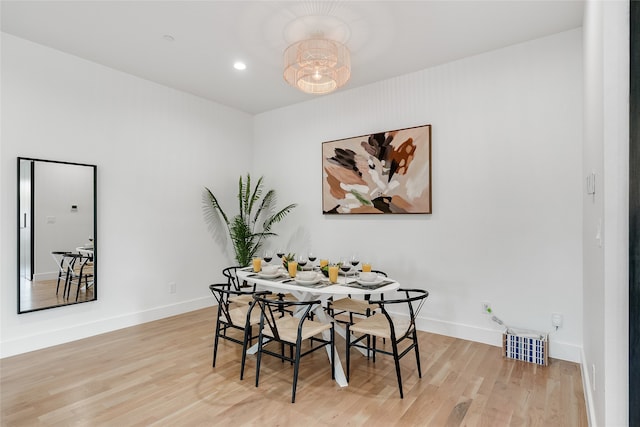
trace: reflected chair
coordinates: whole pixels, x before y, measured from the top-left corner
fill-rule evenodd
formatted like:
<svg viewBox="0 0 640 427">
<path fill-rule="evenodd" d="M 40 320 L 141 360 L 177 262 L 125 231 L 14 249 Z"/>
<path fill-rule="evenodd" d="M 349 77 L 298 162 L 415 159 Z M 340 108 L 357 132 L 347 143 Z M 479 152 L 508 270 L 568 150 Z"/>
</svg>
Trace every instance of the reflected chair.
<svg viewBox="0 0 640 427">
<path fill-rule="evenodd" d="M 368 317 L 372 314 L 376 307 L 369 304 L 370 295 L 366 294 L 363 299 L 358 299 L 351 297 L 351 295 L 334 301 L 330 299 L 327 303 L 327 310 L 330 315 L 335 318 L 335 316 L 343 314 L 348 314 L 349 318 L 348 322 L 343 320 L 335 319 L 341 323 L 347 323 L 354 324 L 354 314 L 359 316 Z M 385 277 L 388 277 L 385 272 L 378 270 L 370 270 L 373 272 Z"/>
<path fill-rule="evenodd" d="M 85 289 L 87 290 L 93 283 L 94 270 L 93 267 L 93 257 L 91 256 L 75 253 L 68 253 L 63 257 L 63 262 L 66 272 L 65 288 L 63 294 L 67 300 L 69 299 L 71 287 L 74 283 L 75 280 L 77 285 L 76 297 L 76 301 L 78 301 L 80 289 L 81 290 L 83 278 L 85 283 Z"/>
<path fill-rule="evenodd" d="M 51 254 L 58 269 L 57 280 L 56 295 L 58 295 L 60 282 L 63 277 L 65 281 L 65 288 L 63 292 L 63 296 L 66 291 L 67 273 L 68 275 L 65 260 L 65 256 L 71 253 L 68 251 L 52 251 Z"/>
<path fill-rule="evenodd" d="M 418 341 L 415 320 L 430 292 L 420 289 L 399 289 L 397 293 L 404 294 L 404 298 L 389 300 L 368 301 L 372 305 L 380 309 L 381 313 L 368 317 L 353 324 L 346 324 L 346 376 L 348 381 L 350 374 L 350 351 L 352 347 L 357 347 L 373 353 L 373 362 L 375 363 L 376 353 L 380 353 L 393 356 L 400 395 L 403 399 L 402 379 L 399 360 L 413 349 L 415 353 L 419 379 L 421 376 L 421 370 Z M 391 317 L 387 310 L 388 305 L 399 307 L 406 304 L 408 311 L 408 317 Z M 376 337 L 386 338 L 390 342 L 391 350 L 376 347 Z M 361 334 L 358 338 L 352 337 L 351 333 Z M 399 344 L 403 344 L 403 351 L 399 351 Z"/>
<path fill-rule="evenodd" d="M 215 367 L 216 363 L 218 346 L 220 338 L 242 345 L 242 350 L 240 379 L 243 379 L 247 348 L 257 335 L 254 336 L 252 331 L 254 326 L 258 324 L 260 319 L 260 314 L 259 310 L 254 310 L 255 302 L 253 298 L 254 293 L 250 290 L 238 290 L 232 289 L 230 283 L 223 283 L 219 284 L 211 284 L 209 288 L 216 300 L 218 305 L 216 320 L 215 336 L 214 341 L 212 367 Z M 226 333 L 231 329 L 242 331 L 242 340 Z M 249 296 L 251 303 L 235 303 L 231 299 Z M 264 294 L 269 293 L 265 291 L 257 294 Z"/>
<path fill-rule="evenodd" d="M 331 361 L 331 378 L 335 379 L 335 334 L 333 322 L 326 323 L 310 320 L 310 312 L 316 306 L 320 306 L 320 301 L 290 301 L 266 298 L 256 294 L 254 298 L 260 310 L 260 317 L 256 371 L 256 387 L 258 387 L 262 355 L 264 353 L 292 363 L 294 367 L 291 402 L 295 403 L 296 392 L 300 360 L 304 356 L 323 348 L 330 347 Z M 280 353 L 271 350 L 265 346 L 271 342 L 280 343 Z M 311 347 L 306 351 L 302 351 L 302 342 L 308 339 Z M 282 315 L 283 312 L 294 312 L 296 316 Z M 285 356 L 285 346 L 290 347 L 289 356 Z M 325 331 L 328 331 L 329 338 L 325 338 Z M 292 353 L 295 347 L 295 354 Z"/>
</svg>

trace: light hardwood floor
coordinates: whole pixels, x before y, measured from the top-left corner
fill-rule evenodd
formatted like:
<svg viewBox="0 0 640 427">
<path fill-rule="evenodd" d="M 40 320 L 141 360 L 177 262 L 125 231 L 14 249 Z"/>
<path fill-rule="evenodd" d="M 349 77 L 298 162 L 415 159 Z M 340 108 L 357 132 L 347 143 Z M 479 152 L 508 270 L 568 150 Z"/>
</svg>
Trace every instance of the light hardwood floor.
<svg viewBox="0 0 640 427">
<path fill-rule="evenodd" d="M 418 378 L 413 355 L 406 355 L 401 361 L 405 398 L 399 398 L 394 367 L 390 357 L 380 355 L 375 364 L 353 350 L 351 380 L 348 387 L 340 388 L 331 379 L 326 353 L 318 351 L 302 360 L 295 405 L 290 403 L 292 367 L 268 356 L 263 357 L 259 388 L 255 387 L 255 356 L 249 356 L 244 381 L 239 380 L 239 345 L 222 341 L 215 369 L 211 365 L 215 308 L 209 308 L 21 355 L 0 360 L 1 426 L 8 426 L 219 426 L 259 425 L 264 426 L 389 426 L 588 426 L 579 365 L 554 359 L 547 368 L 502 358 L 500 348 L 423 332 L 419 333 L 423 378 Z M 339 351 L 344 355 L 344 341 L 339 338 Z"/>
<path fill-rule="evenodd" d="M 77 292 L 77 281 L 71 285 L 71 290 L 67 299 L 63 294 L 64 286 L 64 279 L 63 277 L 58 289 L 57 280 L 28 281 L 22 278 L 20 282 L 20 306 L 22 311 L 29 311 L 44 308 L 91 301 L 95 299 L 94 287 L 90 285 L 87 289 L 83 282 L 79 292 Z M 78 300 L 76 302 L 76 293 L 78 293 Z"/>
</svg>

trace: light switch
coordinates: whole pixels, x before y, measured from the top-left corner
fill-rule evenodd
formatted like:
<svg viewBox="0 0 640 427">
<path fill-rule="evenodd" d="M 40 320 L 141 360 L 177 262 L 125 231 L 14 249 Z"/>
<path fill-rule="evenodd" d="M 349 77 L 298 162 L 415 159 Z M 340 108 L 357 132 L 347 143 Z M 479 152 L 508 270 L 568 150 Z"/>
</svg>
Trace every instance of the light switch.
<svg viewBox="0 0 640 427">
<path fill-rule="evenodd" d="M 47 216 L 46 219 L 46 223 L 49 224 L 54 224 L 56 221 L 56 217 L 54 216 Z"/>
</svg>

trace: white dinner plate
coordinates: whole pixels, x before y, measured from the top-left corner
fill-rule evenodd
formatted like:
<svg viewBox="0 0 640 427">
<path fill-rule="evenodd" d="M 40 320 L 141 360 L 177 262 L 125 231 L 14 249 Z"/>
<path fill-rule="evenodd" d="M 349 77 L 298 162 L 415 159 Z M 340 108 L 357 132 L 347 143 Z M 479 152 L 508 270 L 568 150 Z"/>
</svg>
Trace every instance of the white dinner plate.
<svg viewBox="0 0 640 427">
<path fill-rule="evenodd" d="M 304 285 L 309 285 L 316 284 L 320 279 L 320 278 L 317 274 L 316 277 L 314 279 L 308 280 L 304 280 L 300 279 L 297 277 L 294 279 L 297 284 Z"/>
<path fill-rule="evenodd" d="M 283 273 L 279 270 L 274 273 L 269 273 L 259 272 L 257 273 L 259 277 L 267 279 L 275 278 L 281 275 Z"/>
<path fill-rule="evenodd" d="M 370 286 L 377 285 L 381 283 L 385 280 L 383 277 L 378 276 L 374 281 L 365 281 L 359 278 L 357 280 L 358 283 L 364 286 Z"/>
</svg>

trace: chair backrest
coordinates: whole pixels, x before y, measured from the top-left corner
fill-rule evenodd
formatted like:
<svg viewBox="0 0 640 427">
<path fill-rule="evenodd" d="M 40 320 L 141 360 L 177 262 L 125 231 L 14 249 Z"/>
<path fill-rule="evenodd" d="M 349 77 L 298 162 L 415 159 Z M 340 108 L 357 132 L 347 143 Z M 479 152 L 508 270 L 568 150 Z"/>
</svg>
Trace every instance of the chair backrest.
<svg viewBox="0 0 640 427">
<path fill-rule="evenodd" d="M 82 275 L 82 277 L 89 276 L 93 276 L 93 270 L 92 257 L 85 255 L 77 253 L 68 253 L 64 255 L 62 262 L 67 273 L 73 278 L 80 277 L 78 276 Z"/>
<path fill-rule="evenodd" d="M 389 323 L 391 331 L 391 337 L 397 340 L 405 337 L 415 330 L 415 320 L 422 308 L 426 300 L 429 295 L 428 291 L 421 289 L 398 289 L 397 293 L 404 293 L 405 298 L 386 300 L 369 301 L 370 304 L 377 304 L 381 309 L 382 314 L 386 317 Z M 387 305 L 406 304 L 409 312 L 409 321 L 406 325 L 406 330 L 403 326 L 403 331 L 395 331 L 396 326 L 386 308 Z"/>
<path fill-rule="evenodd" d="M 230 314 L 232 303 L 229 299 L 235 296 L 248 295 L 252 295 L 256 294 L 261 295 L 268 294 L 268 291 L 253 293 L 255 292 L 249 290 L 243 291 L 232 289 L 230 283 L 220 283 L 218 284 L 211 284 L 209 288 L 218 303 L 218 317 L 224 319 L 222 320 L 229 324 L 234 325 L 232 317 Z M 250 304 L 250 308 L 248 311 L 247 316 L 249 316 L 256 301 L 252 300 Z M 235 325 L 242 327 L 243 325 Z"/>
<path fill-rule="evenodd" d="M 76 270 L 82 272 L 83 275 L 89 274 L 93 274 L 93 257 L 89 255 L 85 254 L 80 254 L 76 259 L 76 267 L 75 265 Z"/>
<path fill-rule="evenodd" d="M 297 337 L 300 337 L 300 333 L 304 322 L 308 317 L 310 310 L 316 305 L 322 303 L 318 300 L 308 301 L 292 301 L 273 299 L 266 299 L 263 295 L 255 294 L 254 299 L 261 311 L 260 330 L 265 331 L 276 340 L 280 341 L 282 340 L 280 332 L 278 328 L 277 320 L 280 319 L 285 311 L 294 311 L 296 316 L 300 315 L 298 324 Z"/>
<path fill-rule="evenodd" d="M 57 267 L 58 267 L 59 272 L 64 273 L 66 273 L 65 264 L 64 260 L 66 255 L 67 255 L 71 252 L 65 251 L 52 251 L 51 254 Z"/>
<path fill-rule="evenodd" d="M 62 256 L 62 264 L 64 271 L 67 275 L 74 276 L 76 275 L 76 264 L 81 255 L 75 253 L 69 252 Z"/>
<path fill-rule="evenodd" d="M 237 270 L 243 267 L 240 266 L 232 266 L 224 268 L 222 271 L 223 275 L 227 280 L 227 283 L 234 289 L 238 291 L 240 290 L 241 286 L 240 280 L 237 276 Z"/>
</svg>

